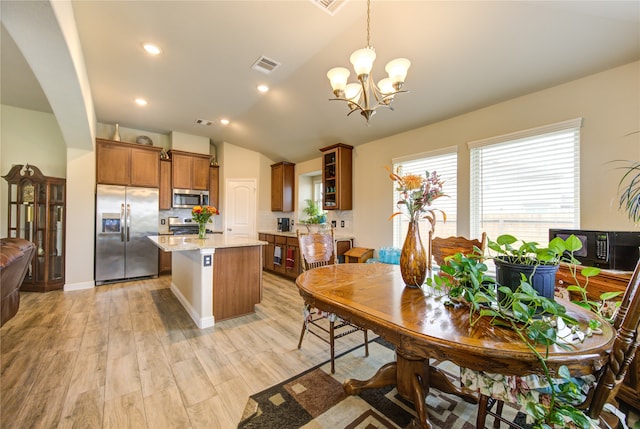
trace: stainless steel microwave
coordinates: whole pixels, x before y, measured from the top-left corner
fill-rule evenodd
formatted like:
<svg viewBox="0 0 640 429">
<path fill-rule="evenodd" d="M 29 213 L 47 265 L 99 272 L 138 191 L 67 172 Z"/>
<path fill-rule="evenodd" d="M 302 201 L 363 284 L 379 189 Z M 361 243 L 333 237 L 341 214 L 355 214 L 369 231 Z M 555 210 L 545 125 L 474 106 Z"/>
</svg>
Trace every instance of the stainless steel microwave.
<svg viewBox="0 0 640 429">
<path fill-rule="evenodd" d="M 173 189 L 172 194 L 172 208 L 192 208 L 195 206 L 203 206 L 209 204 L 209 192 L 204 190 Z"/>
</svg>

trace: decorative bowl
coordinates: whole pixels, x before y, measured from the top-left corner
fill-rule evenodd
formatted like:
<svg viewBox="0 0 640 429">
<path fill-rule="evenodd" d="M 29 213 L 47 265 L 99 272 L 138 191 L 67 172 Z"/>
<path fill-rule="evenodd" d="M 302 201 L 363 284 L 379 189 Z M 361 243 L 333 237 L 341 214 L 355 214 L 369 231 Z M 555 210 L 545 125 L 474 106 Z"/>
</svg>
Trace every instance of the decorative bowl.
<svg viewBox="0 0 640 429">
<path fill-rule="evenodd" d="M 136 143 L 140 144 L 149 145 L 153 145 L 153 143 L 150 137 L 142 135 L 136 138 Z"/>
</svg>

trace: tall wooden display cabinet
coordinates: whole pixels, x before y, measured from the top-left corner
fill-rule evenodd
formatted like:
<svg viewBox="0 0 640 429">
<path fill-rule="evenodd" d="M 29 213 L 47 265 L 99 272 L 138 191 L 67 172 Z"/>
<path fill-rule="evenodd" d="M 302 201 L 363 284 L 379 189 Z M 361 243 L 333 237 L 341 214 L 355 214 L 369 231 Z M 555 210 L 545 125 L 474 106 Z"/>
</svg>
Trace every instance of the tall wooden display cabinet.
<svg viewBox="0 0 640 429">
<path fill-rule="evenodd" d="M 36 252 L 21 287 L 22 291 L 45 292 L 63 288 L 65 275 L 65 219 L 66 179 L 44 176 L 37 167 L 27 164 L 13 166 L 7 175 L 2 177 L 9 183 L 8 196 L 8 215 L 7 220 L 8 236 L 22 238 L 33 242 L 36 246 Z"/>
</svg>

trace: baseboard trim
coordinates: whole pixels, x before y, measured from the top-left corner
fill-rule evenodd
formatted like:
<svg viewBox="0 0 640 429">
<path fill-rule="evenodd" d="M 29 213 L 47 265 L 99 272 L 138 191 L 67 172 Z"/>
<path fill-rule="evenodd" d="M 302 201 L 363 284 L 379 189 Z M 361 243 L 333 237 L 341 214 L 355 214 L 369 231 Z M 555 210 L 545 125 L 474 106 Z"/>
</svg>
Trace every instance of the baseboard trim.
<svg viewBox="0 0 640 429">
<path fill-rule="evenodd" d="M 172 282 L 171 285 L 171 290 L 174 295 L 180 302 L 194 322 L 201 330 L 206 328 L 213 327 L 215 323 L 214 316 L 206 317 L 202 318 L 195 310 L 187 300 L 182 294 L 177 286 Z"/>
<path fill-rule="evenodd" d="M 95 283 L 93 281 L 90 281 L 86 282 L 72 283 L 70 284 L 68 283 L 64 285 L 63 289 L 65 292 L 70 291 L 75 291 L 82 290 L 91 289 L 95 287 Z"/>
</svg>

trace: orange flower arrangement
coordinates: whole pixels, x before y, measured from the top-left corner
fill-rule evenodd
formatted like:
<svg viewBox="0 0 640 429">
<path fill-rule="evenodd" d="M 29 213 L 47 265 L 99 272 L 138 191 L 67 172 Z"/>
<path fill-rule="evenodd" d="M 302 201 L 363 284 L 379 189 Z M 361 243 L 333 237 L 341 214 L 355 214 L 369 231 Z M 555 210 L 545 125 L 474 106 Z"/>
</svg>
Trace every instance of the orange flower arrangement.
<svg viewBox="0 0 640 429">
<path fill-rule="evenodd" d="M 196 221 L 199 224 L 203 224 L 209 222 L 212 216 L 221 214 L 220 213 L 217 208 L 213 206 L 194 206 L 192 209 L 192 219 Z"/>
<path fill-rule="evenodd" d="M 429 208 L 434 200 L 445 195 L 442 190 L 442 186 L 444 182 L 436 172 L 426 172 L 425 176 L 413 174 L 402 175 L 399 171 L 394 173 L 389 167 L 385 167 L 390 173 L 390 179 L 397 183 L 396 191 L 400 192 L 400 199 L 396 205 L 401 210 L 390 215 L 390 219 L 397 215 L 404 214 L 402 207 L 406 208 L 406 213 L 409 217 L 410 221 L 417 221 L 421 218 L 428 219 L 433 227 L 436 221 L 435 216 L 437 211 L 441 213 L 446 222 L 446 215 L 442 210 Z"/>
</svg>

